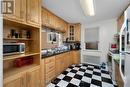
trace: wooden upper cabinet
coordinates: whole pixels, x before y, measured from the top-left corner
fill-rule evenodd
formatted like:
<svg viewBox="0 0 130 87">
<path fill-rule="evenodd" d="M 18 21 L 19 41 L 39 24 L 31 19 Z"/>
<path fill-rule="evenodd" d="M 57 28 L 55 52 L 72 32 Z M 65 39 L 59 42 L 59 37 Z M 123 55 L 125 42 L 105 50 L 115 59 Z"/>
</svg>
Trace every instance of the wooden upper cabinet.
<svg viewBox="0 0 130 87">
<path fill-rule="evenodd" d="M 34 26 L 39 27 L 41 18 L 41 0 L 13 0 L 14 2 L 14 10 L 13 14 L 4 14 L 4 19 L 11 20 L 12 21 L 21 23 L 26 24 L 32 26 Z M 3 0 L 6 1 L 10 1 L 8 0 Z"/>
<path fill-rule="evenodd" d="M 48 27 L 55 29 L 62 32 L 65 32 L 65 28 L 66 29 L 68 25 L 67 26 L 67 22 L 66 22 L 62 19 L 55 15 L 51 12 L 45 8 L 43 6 L 42 11 L 42 18 L 41 16 L 42 21 L 42 25 Z"/>
<path fill-rule="evenodd" d="M 75 24 L 69 24 L 68 30 L 67 34 L 68 32 L 68 34 L 69 41 L 73 41 L 71 42 L 76 41 L 82 41 L 80 40 L 81 30 L 81 24 L 79 23 Z"/>
<path fill-rule="evenodd" d="M 50 25 L 48 23 L 49 18 L 48 20 L 48 14 L 47 10 L 42 8 L 42 18 L 41 16 L 42 21 L 42 25 L 46 26 Z"/>
<path fill-rule="evenodd" d="M 4 80 L 4 87 L 26 87 L 26 82 L 25 75 L 23 74 L 18 74 L 14 76 L 9 78 L 6 82 L 6 80 Z"/>
<path fill-rule="evenodd" d="M 40 18 L 41 10 L 41 0 L 27 0 L 27 22 L 31 24 L 38 25 L 39 27 L 40 23 L 40 20 L 41 16 Z"/>
<path fill-rule="evenodd" d="M 41 87 L 41 83 L 40 79 L 41 81 L 40 74 L 40 67 L 33 69 L 27 72 L 27 87 Z"/>
<path fill-rule="evenodd" d="M 124 20 L 124 14 L 122 14 L 117 20 L 117 31 L 120 32 L 120 30 L 123 24 Z"/>
<path fill-rule="evenodd" d="M 10 19 L 15 21 L 20 21 L 21 23 L 22 21 L 24 22 L 24 21 L 26 21 L 26 0 L 13 0 L 14 1 L 14 11 L 13 14 L 4 14 L 4 17 L 8 19 Z M 4 0 L 4 1 L 9 1 L 9 0 Z M 12 1 L 12 0 L 11 1 Z"/>
<path fill-rule="evenodd" d="M 75 41 L 81 41 L 81 38 L 80 40 L 81 36 L 81 24 L 76 24 L 75 27 Z"/>
</svg>

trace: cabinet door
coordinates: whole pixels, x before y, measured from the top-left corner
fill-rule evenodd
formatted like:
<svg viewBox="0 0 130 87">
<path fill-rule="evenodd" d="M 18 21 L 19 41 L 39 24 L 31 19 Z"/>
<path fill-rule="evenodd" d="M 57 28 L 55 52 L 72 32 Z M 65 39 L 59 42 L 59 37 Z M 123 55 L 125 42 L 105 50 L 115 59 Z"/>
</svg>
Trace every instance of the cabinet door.
<svg viewBox="0 0 130 87">
<path fill-rule="evenodd" d="M 4 17 L 13 20 L 22 22 L 21 21 L 26 21 L 26 0 L 13 0 L 14 1 L 14 11 L 13 14 L 5 14 Z M 4 0 L 4 1 L 9 1 L 9 0 Z M 12 1 L 12 0 L 11 1 Z"/>
<path fill-rule="evenodd" d="M 19 74 L 12 77 L 9 77 L 9 79 L 5 81 L 4 79 L 4 87 L 26 87 L 26 78 L 25 74 Z"/>
<path fill-rule="evenodd" d="M 75 37 L 75 41 L 82 41 L 80 40 L 81 34 L 81 24 L 76 24 L 75 27 L 75 33 L 76 31 Z"/>
<path fill-rule="evenodd" d="M 43 58 L 41 61 L 41 78 L 42 82 L 41 80 L 42 84 L 41 82 L 42 87 L 45 87 L 45 63 L 43 62 L 45 62 Z"/>
<path fill-rule="evenodd" d="M 30 24 L 36 25 L 36 26 L 40 25 L 40 20 L 41 16 L 40 18 L 41 14 L 40 16 L 41 8 L 41 0 L 27 0 L 27 22 Z"/>
<path fill-rule="evenodd" d="M 40 67 L 33 69 L 27 72 L 27 87 L 40 87 L 41 86 L 40 82 L 41 84 L 40 79 Z"/>
<path fill-rule="evenodd" d="M 61 64 L 60 60 L 61 61 L 60 59 L 56 59 L 56 75 L 59 75 L 61 70 L 60 71 L 61 67 L 60 69 L 61 65 L 59 64 Z"/>
<path fill-rule="evenodd" d="M 80 52 L 78 51 L 73 51 L 73 64 L 79 64 L 80 62 Z"/>
<path fill-rule="evenodd" d="M 42 9 L 42 18 L 41 16 L 42 21 L 42 25 L 46 26 L 47 18 L 47 13 L 45 9 L 43 7 Z"/>
</svg>

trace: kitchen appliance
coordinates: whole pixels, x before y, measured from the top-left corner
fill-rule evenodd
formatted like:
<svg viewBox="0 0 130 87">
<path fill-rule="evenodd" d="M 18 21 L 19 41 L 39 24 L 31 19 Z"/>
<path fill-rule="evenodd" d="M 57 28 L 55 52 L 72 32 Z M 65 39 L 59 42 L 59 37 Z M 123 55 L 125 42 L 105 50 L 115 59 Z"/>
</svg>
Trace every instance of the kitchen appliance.
<svg viewBox="0 0 130 87">
<path fill-rule="evenodd" d="M 18 54 L 25 53 L 25 43 L 4 43 L 3 46 L 3 55 L 7 55 Z"/>
<path fill-rule="evenodd" d="M 130 7 L 128 7 L 126 11 L 124 13 L 124 22 L 121 28 L 120 33 L 120 61 L 119 65 L 120 69 L 120 73 L 123 81 L 124 81 L 124 87 L 129 87 L 130 85 L 130 64 L 129 66 L 130 62 L 130 42 L 129 44 L 130 40 L 130 35 L 129 37 L 130 31 Z M 124 37 L 124 39 L 121 38 Z M 123 48 L 125 49 L 122 49 Z"/>
<path fill-rule="evenodd" d="M 80 50 L 81 49 L 80 44 L 81 43 L 70 43 L 69 46 L 70 50 Z"/>
<path fill-rule="evenodd" d="M 81 48 L 80 47 L 80 43 L 75 43 L 74 46 L 75 46 L 75 50 L 80 50 Z"/>
</svg>

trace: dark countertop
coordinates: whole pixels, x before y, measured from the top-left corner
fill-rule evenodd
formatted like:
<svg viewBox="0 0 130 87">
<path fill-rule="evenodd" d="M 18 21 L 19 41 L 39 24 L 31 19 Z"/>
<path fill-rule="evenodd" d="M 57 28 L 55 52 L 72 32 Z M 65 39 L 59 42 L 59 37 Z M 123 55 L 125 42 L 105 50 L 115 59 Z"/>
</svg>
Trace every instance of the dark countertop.
<svg viewBox="0 0 130 87">
<path fill-rule="evenodd" d="M 42 55 L 42 59 L 48 58 L 49 57 L 54 56 L 65 53 L 72 51 L 81 51 L 79 50 L 68 50 L 70 51 L 59 52 L 61 53 L 56 53 L 48 55 Z"/>
</svg>

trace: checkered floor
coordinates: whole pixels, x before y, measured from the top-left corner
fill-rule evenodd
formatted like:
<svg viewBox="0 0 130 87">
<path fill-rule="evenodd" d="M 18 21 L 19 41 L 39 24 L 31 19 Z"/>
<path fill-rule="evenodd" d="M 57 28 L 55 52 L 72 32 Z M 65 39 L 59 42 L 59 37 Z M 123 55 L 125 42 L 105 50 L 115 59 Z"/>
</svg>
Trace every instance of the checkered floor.
<svg viewBox="0 0 130 87">
<path fill-rule="evenodd" d="M 101 69 L 99 66 L 92 65 L 88 64 L 82 64 L 78 65 L 74 65 L 70 66 L 67 70 L 66 68 L 66 71 L 62 72 L 62 74 L 61 74 L 53 81 L 48 85 L 46 86 L 49 87 L 117 87 L 115 83 L 111 78 L 111 76 L 110 76 L 108 71 L 106 70 Z"/>
</svg>

